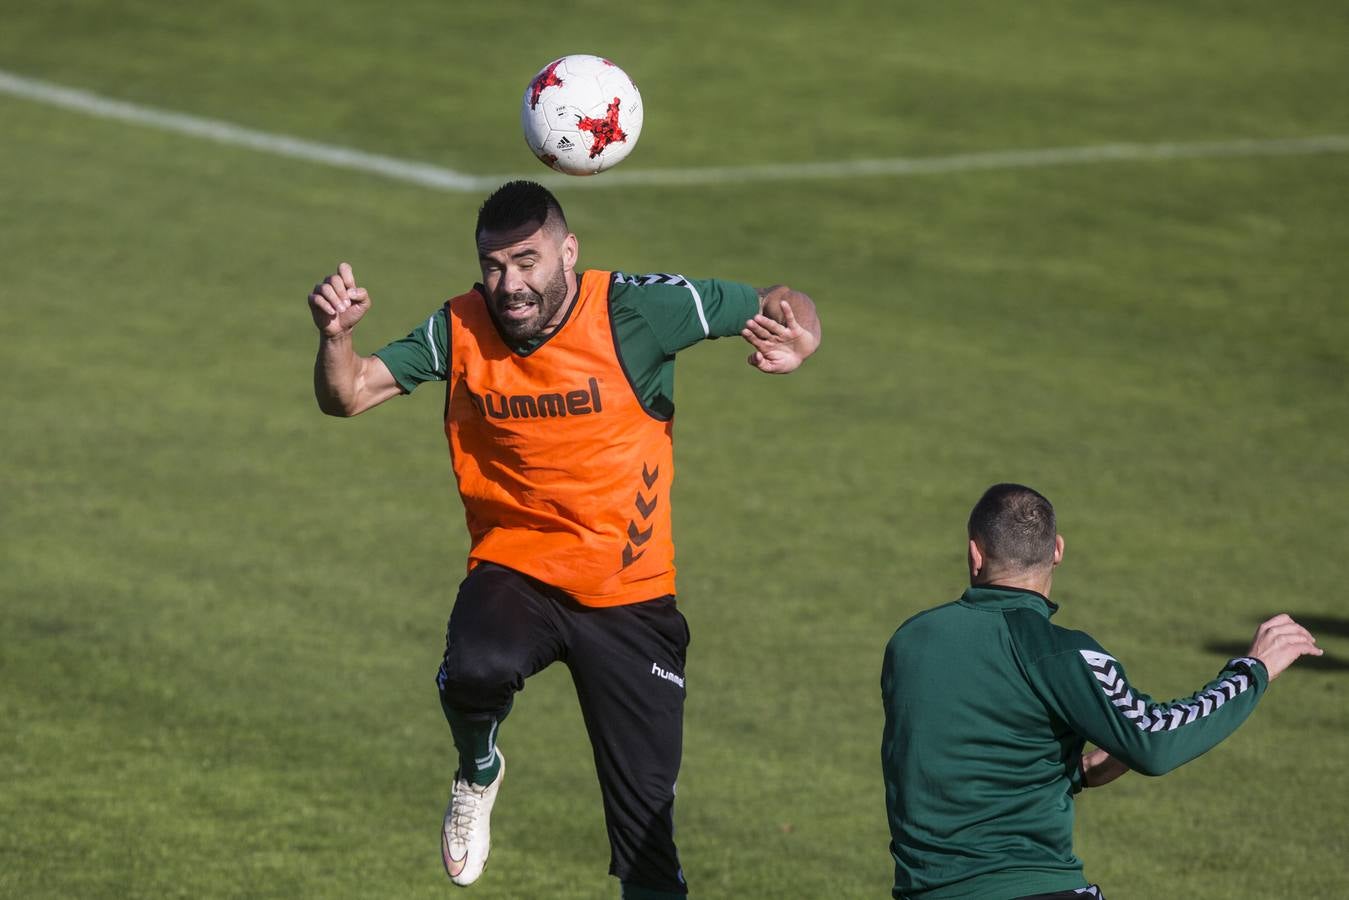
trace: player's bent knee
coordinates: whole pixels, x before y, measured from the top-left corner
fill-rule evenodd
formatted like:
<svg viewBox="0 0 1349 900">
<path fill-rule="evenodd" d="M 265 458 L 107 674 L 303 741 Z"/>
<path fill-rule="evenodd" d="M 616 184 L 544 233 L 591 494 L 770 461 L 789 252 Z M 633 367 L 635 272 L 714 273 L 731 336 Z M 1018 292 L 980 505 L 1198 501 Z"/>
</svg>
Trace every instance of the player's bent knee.
<svg viewBox="0 0 1349 900">
<path fill-rule="evenodd" d="M 524 676 L 515 660 L 506 654 L 496 654 L 489 651 L 446 654 L 436 680 L 442 699 L 452 707 L 469 709 L 478 708 L 495 708 L 506 704 L 523 685 Z"/>
</svg>

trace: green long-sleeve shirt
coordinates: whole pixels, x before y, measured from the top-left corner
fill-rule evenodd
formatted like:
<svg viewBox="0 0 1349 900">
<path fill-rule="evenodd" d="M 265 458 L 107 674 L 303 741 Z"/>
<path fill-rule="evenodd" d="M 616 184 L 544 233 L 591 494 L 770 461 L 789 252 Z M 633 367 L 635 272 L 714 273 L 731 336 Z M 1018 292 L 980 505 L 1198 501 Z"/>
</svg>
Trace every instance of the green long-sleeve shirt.
<svg viewBox="0 0 1349 900">
<path fill-rule="evenodd" d="M 1162 774 L 1207 751 L 1240 726 L 1268 685 L 1267 671 L 1257 659 L 1233 659 L 1211 683 L 1190 697 L 1160 703 L 1129 685 L 1123 667 L 1086 633 L 1060 628 L 1049 621 L 1058 606 L 1036 593 L 993 585 L 968 589 L 960 599 L 919 614 L 899 627 L 886 648 L 882 679 L 885 720 L 882 755 L 897 898 L 1007 898 L 1081 888 L 1087 884 L 1072 846 L 1073 796 L 1080 788 L 1080 760 L 1085 741 L 1090 741 L 1144 774 Z"/>
</svg>

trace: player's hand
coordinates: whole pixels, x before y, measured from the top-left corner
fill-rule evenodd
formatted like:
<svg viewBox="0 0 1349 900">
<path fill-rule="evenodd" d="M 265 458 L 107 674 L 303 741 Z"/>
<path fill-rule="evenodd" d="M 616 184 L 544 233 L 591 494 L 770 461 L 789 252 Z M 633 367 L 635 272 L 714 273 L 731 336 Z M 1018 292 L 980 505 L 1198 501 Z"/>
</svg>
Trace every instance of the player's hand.
<svg viewBox="0 0 1349 900">
<path fill-rule="evenodd" d="M 748 321 L 741 333 L 743 338 L 755 349 L 748 358 L 748 363 L 763 372 L 771 374 L 786 374 L 798 368 L 807 356 L 814 352 L 818 342 L 816 336 L 799 324 L 789 303 L 785 300 L 779 300 L 779 307 L 782 321 L 778 321 L 761 312 Z"/>
<path fill-rule="evenodd" d="M 370 307 L 370 297 L 365 289 L 357 286 L 351 266 L 345 262 L 341 262 L 336 273 L 315 285 L 308 297 L 308 302 L 315 325 L 324 337 L 336 337 L 351 331 Z"/>
<path fill-rule="evenodd" d="M 1082 755 L 1081 764 L 1084 787 L 1098 787 L 1109 783 L 1124 774 L 1130 771 L 1129 766 L 1112 756 L 1105 750 L 1098 748 Z"/>
<path fill-rule="evenodd" d="M 1247 655 L 1259 659 L 1265 666 L 1271 681 L 1302 655 L 1322 656 L 1324 651 L 1316 645 L 1316 640 L 1307 630 L 1286 614 L 1280 614 L 1266 621 L 1259 626 Z"/>
</svg>

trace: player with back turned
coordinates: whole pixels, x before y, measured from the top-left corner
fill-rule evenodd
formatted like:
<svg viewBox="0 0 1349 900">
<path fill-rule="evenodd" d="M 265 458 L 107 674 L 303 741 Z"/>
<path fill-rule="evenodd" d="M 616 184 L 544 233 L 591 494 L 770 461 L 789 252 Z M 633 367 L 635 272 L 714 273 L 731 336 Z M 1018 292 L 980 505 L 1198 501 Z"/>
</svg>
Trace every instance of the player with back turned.
<svg viewBox="0 0 1349 900">
<path fill-rule="evenodd" d="M 1087 883 L 1072 844 L 1073 796 L 1083 788 L 1104 785 L 1131 769 L 1158 776 L 1204 753 L 1232 733 L 1252 711 L 1274 678 L 1302 654 L 1322 655 L 1310 633 L 1284 614 L 1262 623 L 1246 656 L 1228 661 L 1214 679 L 1191 697 L 1160 703 L 1132 687 L 1121 664 L 1087 634 L 1058 627 L 1049 621 L 1059 607 L 1049 599 L 1054 571 L 1065 553 L 1052 505 L 1040 493 L 1019 484 L 998 484 L 988 489 L 969 515 L 967 549 L 971 587 L 957 600 L 919 613 L 900 626 L 886 647 L 881 684 L 885 715 L 881 755 L 895 874 L 893 897 L 908 900 L 955 898 L 1062 900 L 1102 896 L 1099 888 Z M 1083 755 L 1087 740 L 1099 748 Z"/>
<path fill-rule="evenodd" d="M 673 801 L 682 745 L 687 625 L 676 605 L 671 520 L 673 366 L 676 354 L 706 339 L 739 334 L 753 347 L 748 363 L 760 372 L 783 375 L 798 368 L 820 343 L 820 326 L 810 297 L 782 286 L 759 290 L 735 282 L 576 269 L 580 247 L 552 193 L 532 182 L 510 182 L 482 205 L 475 230 L 482 282 L 446 303 L 407 336 L 364 358 L 353 351 L 352 331 L 371 303 L 345 262 L 308 296 L 320 340 L 314 387 L 320 407 L 330 415 L 353 416 L 430 381 L 446 381 L 445 430 L 471 541 L 467 570 L 449 620 L 437 686 L 459 757 L 442 831 L 442 862 L 455 884 L 469 885 L 480 876 L 490 848 L 490 814 L 505 772 L 497 733 L 525 679 L 558 660 L 569 667 L 593 749 L 611 850 L 610 872 L 619 878 L 625 899 L 675 897 L 688 893 L 673 841 Z"/>
</svg>

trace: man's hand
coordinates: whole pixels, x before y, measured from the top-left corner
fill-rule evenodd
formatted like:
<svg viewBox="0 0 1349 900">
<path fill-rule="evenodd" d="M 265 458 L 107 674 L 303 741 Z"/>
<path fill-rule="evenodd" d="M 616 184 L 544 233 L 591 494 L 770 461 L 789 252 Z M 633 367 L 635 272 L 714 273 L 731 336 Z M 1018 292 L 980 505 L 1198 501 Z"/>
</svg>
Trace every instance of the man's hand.
<svg viewBox="0 0 1349 900">
<path fill-rule="evenodd" d="M 319 406 L 326 414 L 337 416 L 353 416 L 400 394 L 402 390 L 383 361 L 376 356 L 361 357 L 354 352 L 351 331 L 369 308 L 371 301 L 365 289 L 357 287 L 350 264 L 342 261 L 336 274 L 317 284 L 307 298 L 314 322 L 320 333 L 314 371 L 314 391 Z"/>
<path fill-rule="evenodd" d="M 747 323 L 741 334 L 754 349 L 747 362 L 761 371 L 771 374 L 784 374 L 796 370 L 805 359 L 813 353 L 820 343 L 820 327 L 810 297 L 780 285 L 762 292 L 762 311 Z"/>
<path fill-rule="evenodd" d="M 1129 771 L 1129 766 L 1110 755 L 1107 751 L 1098 748 L 1084 754 L 1081 758 L 1081 765 L 1084 787 L 1098 787 L 1109 783 Z"/>
<path fill-rule="evenodd" d="M 337 273 L 318 283 L 308 297 L 308 302 L 315 325 L 326 338 L 349 334 L 370 307 L 370 299 L 366 289 L 357 286 L 351 267 L 347 262 L 341 262 Z"/>
<path fill-rule="evenodd" d="M 1265 665 L 1271 682 L 1301 655 L 1322 656 L 1324 651 L 1316 646 L 1316 640 L 1307 630 L 1286 614 L 1280 614 L 1260 624 L 1247 655 L 1258 659 Z"/>
</svg>

